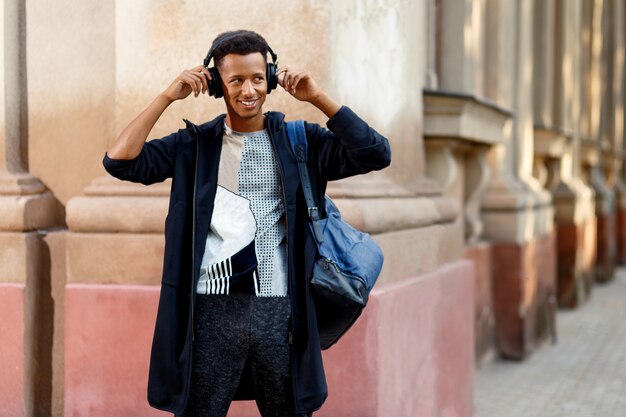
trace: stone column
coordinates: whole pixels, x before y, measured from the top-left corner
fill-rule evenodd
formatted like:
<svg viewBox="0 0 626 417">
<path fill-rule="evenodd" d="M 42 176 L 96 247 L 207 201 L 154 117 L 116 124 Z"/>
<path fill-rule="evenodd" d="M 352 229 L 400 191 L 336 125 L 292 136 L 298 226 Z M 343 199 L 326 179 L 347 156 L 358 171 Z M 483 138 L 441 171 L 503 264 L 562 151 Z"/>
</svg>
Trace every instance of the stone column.
<svg viewBox="0 0 626 417">
<path fill-rule="evenodd" d="M 622 264 L 626 263 L 626 183 L 623 176 L 624 162 L 623 150 L 624 144 L 624 101 L 626 96 L 625 77 L 625 50 L 626 46 L 625 37 L 626 26 L 623 21 L 626 19 L 624 2 L 617 0 L 612 0 L 612 31 L 613 47 L 609 54 L 613 57 L 612 98 L 613 108 L 611 112 L 613 120 L 612 125 L 612 151 L 613 167 L 612 171 L 614 190 L 616 197 L 616 261 Z"/>
<path fill-rule="evenodd" d="M 464 258 L 473 261 L 476 274 L 475 326 L 476 330 L 476 360 L 480 361 L 489 351 L 493 350 L 494 326 L 492 294 L 492 275 L 491 244 L 484 239 L 484 222 L 481 208 L 486 187 L 491 178 L 487 156 L 494 147 L 502 145 L 505 127 L 510 121 L 510 115 L 507 110 L 485 99 L 489 79 L 485 74 L 487 51 L 485 47 L 487 34 L 486 22 L 487 14 L 487 2 L 483 0 L 437 1 L 437 30 L 435 38 L 440 44 L 437 56 L 438 88 L 425 90 L 425 124 L 427 175 L 437 180 L 445 194 L 457 200 L 464 218 L 458 218 L 455 224 L 463 230 L 464 246 Z"/>
<path fill-rule="evenodd" d="M 424 88 L 429 89 L 434 89 L 438 88 L 439 84 L 438 68 L 440 64 L 438 57 L 437 50 L 439 44 L 438 29 L 441 24 L 440 16 L 442 15 L 441 6 L 441 0 L 427 0 L 426 7 L 426 13 L 427 37 L 427 57 L 424 82 Z"/>
<path fill-rule="evenodd" d="M 595 91 L 592 87 L 593 73 L 592 60 L 593 54 L 592 45 L 594 6 L 594 1 L 581 0 L 580 4 L 581 28 L 580 37 L 581 41 L 580 54 L 581 81 L 579 85 L 580 109 L 577 125 L 580 136 L 580 141 L 574 143 L 576 156 L 573 171 L 577 173 L 583 186 L 593 193 L 593 204 L 588 208 L 594 212 L 585 223 L 583 232 L 584 248 L 582 264 L 584 280 L 579 292 L 588 294 L 591 290 L 596 274 L 597 236 L 596 191 L 591 182 L 591 170 L 598 160 L 596 148 L 592 139 L 593 132 L 597 130 L 596 122 L 597 118 L 594 104 Z"/>
<path fill-rule="evenodd" d="M 612 186 L 608 181 L 607 176 L 612 170 L 611 158 L 607 158 L 611 145 L 611 126 L 612 114 L 611 99 L 613 82 L 612 54 L 610 0 L 597 0 L 593 5 L 591 28 L 591 98 L 592 120 L 590 138 L 599 158 L 596 163 L 591 163 L 589 169 L 590 182 L 596 193 L 597 243 L 597 252 L 595 270 L 595 281 L 607 281 L 612 278 L 615 260 L 615 193 Z"/>
<path fill-rule="evenodd" d="M 427 175 L 439 183 L 445 195 L 456 200 L 461 208 L 462 215 L 455 221 L 462 230 L 465 243 L 464 258 L 473 261 L 476 270 L 475 339 L 476 358 L 478 362 L 493 350 L 494 324 L 492 293 L 492 277 L 490 272 L 492 267 L 491 246 L 484 238 L 484 227 L 481 210 L 481 205 L 486 187 L 490 179 L 490 170 L 486 160 L 486 155 L 491 148 L 501 143 L 503 130 L 511 116 L 509 112 L 482 99 L 465 94 L 426 90 L 424 94 L 425 116 L 424 131 L 426 147 Z"/>
<path fill-rule="evenodd" d="M 555 0 L 543 1 L 535 0 L 534 5 L 534 22 L 535 29 L 533 40 L 533 113 L 534 158 L 533 172 L 538 179 L 539 184 L 550 192 L 554 203 L 557 207 L 557 199 L 565 194 L 575 197 L 570 185 L 561 179 L 561 173 L 560 154 L 556 150 L 556 158 L 548 152 L 561 145 L 561 150 L 570 149 L 569 155 L 571 159 L 571 146 L 563 146 L 563 133 L 554 125 L 553 110 L 556 99 L 554 85 L 554 67 L 560 62 L 555 41 L 555 35 L 554 24 L 557 11 Z M 548 259 L 538 256 L 538 267 L 539 271 L 536 302 L 537 306 L 537 324 L 536 337 L 542 339 L 550 335 L 552 340 L 556 340 L 556 280 L 554 275 L 555 263 L 559 262 L 560 257 L 555 256 Z"/>
<path fill-rule="evenodd" d="M 486 9 L 487 0 L 462 0 L 458 1 L 441 1 L 441 47 L 444 52 L 441 56 L 440 88 L 445 91 L 460 92 L 481 97 L 485 96 L 486 84 L 488 80 L 483 70 L 485 61 Z"/>
<path fill-rule="evenodd" d="M 48 227 L 55 224 L 54 199 L 41 181 L 28 172 L 28 115 L 25 43 L 25 5 L 23 0 L 8 0 L 2 5 L 2 30 L 4 42 L 0 47 L 2 67 L 0 67 L 0 104 L 2 108 L 0 115 L 0 124 L 2 128 L 0 136 L 0 202 L 3 214 L 0 218 L 0 230 L 24 231 Z"/>
<path fill-rule="evenodd" d="M 487 4 L 487 54 L 486 76 L 490 81 L 487 90 L 488 97 L 504 107 L 512 110 L 515 116 L 504 133 L 503 144 L 495 149 L 489 157 L 494 177 L 488 186 L 483 203 L 483 215 L 485 223 L 485 236 L 494 242 L 494 257 L 493 280 L 497 344 L 500 354 L 506 357 L 518 359 L 524 358 L 533 348 L 538 336 L 535 331 L 538 320 L 544 321 L 545 306 L 540 305 L 537 290 L 541 280 L 550 281 L 554 279 L 553 265 L 555 258 L 551 197 L 532 176 L 533 148 L 533 105 L 532 101 L 533 79 L 533 1 L 512 1 L 490 0 Z"/>
<path fill-rule="evenodd" d="M 26 34 L 26 9 L 24 0 L 6 0 L 0 7 L 0 32 L 3 40 L 0 44 L 0 214 L 0 334 L 3 346 L 0 352 L 0 415 L 29 416 L 50 415 L 52 408 L 52 347 L 53 311 L 50 287 L 50 250 L 45 241 L 45 229 L 59 224 L 59 204 L 51 193 L 38 178 L 29 173 L 28 157 L 29 135 L 29 117 L 27 95 Z"/>
<path fill-rule="evenodd" d="M 538 12 L 542 11 L 543 20 L 537 24 L 544 28 L 554 28 L 545 33 L 549 38 L 536 36 L 537 62 L 544 62 L 544 65 L 535 65 L 535 78 L 539 84 L 535 88 L 535 114 L 537 118 L 535 125 L 535 138 L 537 162 L 547 164 L 549 175 L 547 187 L 554 197 L 558 261 L 558 297 L 560 305 L 572 307 L 585 298 L 584 271 L 583 265 L 585 224 L 593 213 L 588 210 L 592 191 L 582 183 L 575 168 L 576 151 L 580 133 L 574 123 L 580 112 L 579 96 L 580 68 L 578 64 L 581 54 L 578 39 L 580 35 L 580 2 L 558 0 L 549 2 L 537 2 Z"/>
<path fill-rule="evenodd" d="M 163 252 L 163 226 L 168 203 L 169 182 L 148 187 L 119 181 L 105 174 L 87 181 L 80 195 L 72 195 L 67 204 L 66 216 L 69 229 L 66 238 L 67 282 L 65 289 L 65 392 L 64 415 L 131 415 L 154 416 L 163 414 L 147 405 L 146 388 L 151 340 L 159 291 Z M 74 66 L 80 69 L 75 83 L 85 89 L 89 83 L 84 74 L 94 73 L 101 82 L 88 97 L 81 96 L 72 86 L 71 94 L 85 107 L 97 109 L 98 113 L 79 114 L 98 132 L 83 147 L 90 156 L 89 172 L 105 173 L 100 162 L 108 146 L 113 143 L 118 133 L 183 69 L 197 65 L 202 53 L 199 47 L 193 61 L 189 42 L 163 45 L 156 40 L 160 35 L 171 40 L 180 11 L 176 5 L 163 3 L 150 9 L 150 2 L 87 2 L 75 13 L 94 28 L 91 42 L 95 46 L 70 57 Z M 182 122 L 176 110 L 170 110 L 162 123 L 169 122 L 171 130 L 180 129 Z M 166 135 L 160 123 L 151 134 L 152 138 Z M 178 55 L 184 48 L 191 55 L 184 58 Z M 156 54 L 159 58 L 148 62 L 147 57 Z M 89 16 L 98 16 L 98 21 L 91 21 Z"/>
</svg>

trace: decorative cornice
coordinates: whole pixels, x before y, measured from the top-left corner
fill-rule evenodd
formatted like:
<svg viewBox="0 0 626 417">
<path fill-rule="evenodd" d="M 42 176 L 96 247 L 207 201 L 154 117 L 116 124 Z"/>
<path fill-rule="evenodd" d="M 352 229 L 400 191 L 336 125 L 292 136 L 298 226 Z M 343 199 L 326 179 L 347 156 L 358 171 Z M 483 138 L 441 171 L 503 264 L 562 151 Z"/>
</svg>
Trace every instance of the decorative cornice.
<svg viewBox="0 0 626 417">
<path fill-rule="evenodd" d="M 473 144 L 491 145 L 501 143 L 504 136 L 504 130 L 508 121 L 512 118 L 512 113 L 498 106 L 491 101 L 466 94 L 429 90 L 424 90 L 424 137 L 428 140 L 440 138 L 452 138 Z"/>
</svg>

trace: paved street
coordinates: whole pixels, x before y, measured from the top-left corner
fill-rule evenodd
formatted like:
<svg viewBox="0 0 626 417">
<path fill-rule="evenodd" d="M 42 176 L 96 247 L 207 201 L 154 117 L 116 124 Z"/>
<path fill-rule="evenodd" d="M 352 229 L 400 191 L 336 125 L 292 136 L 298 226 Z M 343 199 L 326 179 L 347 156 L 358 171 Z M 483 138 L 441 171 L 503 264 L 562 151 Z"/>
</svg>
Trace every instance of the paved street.
<svg viewBox="0 0 626 417">
<path fill-rule="evenodd" d="M 626 269 L 621 268 L 616 274 L 616 278 L 609 284 L 595 286 L 591 299 L 587 304 L 575 311 L 559 311 L 557 322 L 559 340 L 557 345 L 544 345 L 522 364 L 497 360 L 486 364 L 476 373 L 476 417 L 626 417 Z"/>
</svg>

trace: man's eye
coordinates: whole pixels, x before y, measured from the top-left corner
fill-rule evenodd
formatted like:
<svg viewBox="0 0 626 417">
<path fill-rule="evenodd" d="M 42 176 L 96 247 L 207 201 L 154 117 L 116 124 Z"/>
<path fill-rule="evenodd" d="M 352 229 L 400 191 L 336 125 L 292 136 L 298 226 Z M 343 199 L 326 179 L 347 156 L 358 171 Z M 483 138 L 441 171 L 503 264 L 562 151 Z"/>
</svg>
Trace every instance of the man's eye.
<svg viewBox="0 0 626 417">
<path fill-rule="evenodd" d="M 233 83 L 237 84 L 241 82 L 241 79 L 238 78 L 236 79 L 231 80 L 231 83 Z"/>
<path fill-rule="evenodd" d="M 264 77 L 260 76 L 256 77 L 255 80 L 256 82 L 260 82 L 264 81 Z"/>
</svg>

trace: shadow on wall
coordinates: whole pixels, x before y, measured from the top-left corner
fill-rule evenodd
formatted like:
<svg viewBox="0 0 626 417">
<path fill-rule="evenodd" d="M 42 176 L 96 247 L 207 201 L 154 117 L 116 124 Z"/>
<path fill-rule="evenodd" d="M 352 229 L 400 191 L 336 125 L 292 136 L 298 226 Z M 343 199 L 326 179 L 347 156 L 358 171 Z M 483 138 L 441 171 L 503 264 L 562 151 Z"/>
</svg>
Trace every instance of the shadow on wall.
<svg viewBox="0 0 626 417">
<path fill-rule="evenodd" d="M 25 299 L 25 383 L 25 401 L 26 415 L 51 415 L 52 403 L 52 351 L 54 328 L 55 305 L 51 291 L 51 256 L 49 248 L 43 238 L 45 235 L 38 232 L 36 237 L 33 241 L 33 257 L 29 259 Z"/>
<path fill-rule="evenodd" d="M 25 293 L 24 354 L 24 380 L 26 384 L 24 388 L 25 416 L 46 416 L 63 417 L 64 379 L 64 325 L 64 290 L 66 282 L 65 253 L 65 229 L 59 228 L 55 230 L 40 231 L 33 233 L 28 242 L 30 252 Z M 58 203 L 59 212 L 64 214 L 64 207 Z"/>
</svg>

